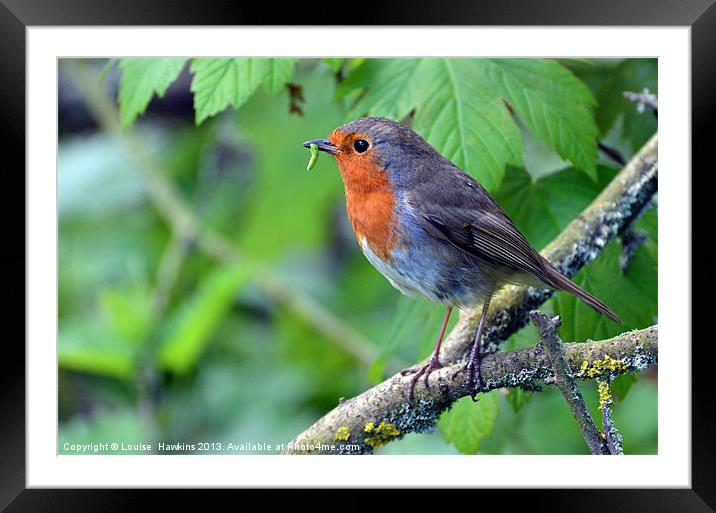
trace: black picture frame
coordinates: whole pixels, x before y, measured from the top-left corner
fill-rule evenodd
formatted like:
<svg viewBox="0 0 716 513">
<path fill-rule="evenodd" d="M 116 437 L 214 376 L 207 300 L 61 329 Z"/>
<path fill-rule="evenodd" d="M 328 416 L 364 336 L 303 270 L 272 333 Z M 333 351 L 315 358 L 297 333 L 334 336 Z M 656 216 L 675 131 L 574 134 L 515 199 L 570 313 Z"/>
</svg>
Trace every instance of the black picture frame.
<svg viewBox="0 0 716 513">
<path fill-rule="evenodd" d="M 0 122 L 4 159 L 2 215 L 5 250 L 1 253 L 6 302 L 6 327 L 17 328 L 3 342 L 4 364 L 0 373 L 0 399 L 2 424 L 0 430 L 0 509 L 7 511 L 123 511 L 140 508 L 150 496 L 160 495 L 165 508 L 172 502 L 188 505 L 186 490 L 143 491 L 131 490 L 26 489 L 25 410 L 25 353 L 23 343 L 26 324 L 19 325 L 25 311 L 25 218 L 25 176 L 25 106 L 26 29 L 33 26 L 172 25 L 293 25 L 301 23 L 337 25 L 349 23 L 376 25 L 454 25 L 691 26 L 692 114 L 692 167 L 699 171 L 692 174 L 692 273 L 699 281 L 710 275 L 704 270 L 713 259 L 698 249 L 711 219 L 708 195 L 714 194 L 703 178 L 714 167 L 709 138 L 716 118 L 716 0 L 641 0 L 637 1 L 615 0 L 492 0 L 448 2 L 386 2 L 379 4 L 296 4 L 295 8 L 279 9 L 263 3 L 215 2 L 112 0 L 0 0 Z M 716 444 L 714 437 L 712 362 L 708 351 L 710 340 L 684 330 L 684 348 L 692 336 L 692 485 L 691 489 L 493 490 L 470 491 L 474 507 L 488 507 L 492 499 L 503 503 L 507 495 L 512 508 L 556 511 L 703 512 L 716 509 Z M 708 301 L 698 302 L 698 291 L 709 286 L 692 287 L 693 327 L 706 325 Z M 412 500 L 402 501 L 399 508 L 410 508 L 414 499 L 422 501 L 423 492 L 413 491 Z M 321 501 L 331 503 L 334 492 L 323 492 Z M 663 171 L 689 176 L 689 169 Z M 241 491 L 243 505 L 248 503 L 247 491 Z M 694 187 L 697 177 L 701 187 Z"/>
</svg>

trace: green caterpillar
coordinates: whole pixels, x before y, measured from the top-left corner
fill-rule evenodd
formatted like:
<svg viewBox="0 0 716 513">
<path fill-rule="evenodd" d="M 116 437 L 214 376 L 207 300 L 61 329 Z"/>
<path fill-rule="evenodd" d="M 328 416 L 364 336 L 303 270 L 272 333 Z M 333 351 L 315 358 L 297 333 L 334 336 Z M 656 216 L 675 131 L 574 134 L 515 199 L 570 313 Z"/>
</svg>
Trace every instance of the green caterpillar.
<svg viewBox="0 0 716 513">
<path fill-rule="evenodd" d="M 315 144 L 311 144 L 309 150 L 310 148 L 310 158 L 307 166 L 307 170 L 310 171 L 316 164 L 318 159 L 319 153 L 318 146 Z"/>
</svg>

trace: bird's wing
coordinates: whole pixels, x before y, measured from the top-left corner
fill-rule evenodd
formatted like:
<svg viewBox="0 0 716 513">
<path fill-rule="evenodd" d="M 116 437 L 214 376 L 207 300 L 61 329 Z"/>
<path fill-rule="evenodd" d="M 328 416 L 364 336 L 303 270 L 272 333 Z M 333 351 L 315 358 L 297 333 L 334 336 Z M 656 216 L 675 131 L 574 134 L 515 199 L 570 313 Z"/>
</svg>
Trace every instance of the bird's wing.
<svg viewBox="0 0 716 513">
<path fill-rule="evenodd" d="M 618 316 L 606 305 L 563 275 L 533 248 L 504 212 L 484 189 L 467 175 L 456 173 L 457 180 L 448 181 L 446 185 L 425 182 L 408 196 L 408 203 L 426 231 L 437 238 L 446 241 L 466 253 L 482 260 L 501 265 L 518 273 L 525 273 L 533 276 L 549 287 L 569 292 L 616 322 L 621 322 Z"/>
<path fill-rule="evenodd" d="M 505 266 L 515 271 L 529 273 L 544 282 L 550 282 L 542 263 L 542 259 L 505 214 L 498 210 L 471 209 L 462 207 L 441 205 L 422 209 L 418 216 L 424 229 L 435 237 L 445 240 L 461 250 L 478 258 Z"/>
</svg>

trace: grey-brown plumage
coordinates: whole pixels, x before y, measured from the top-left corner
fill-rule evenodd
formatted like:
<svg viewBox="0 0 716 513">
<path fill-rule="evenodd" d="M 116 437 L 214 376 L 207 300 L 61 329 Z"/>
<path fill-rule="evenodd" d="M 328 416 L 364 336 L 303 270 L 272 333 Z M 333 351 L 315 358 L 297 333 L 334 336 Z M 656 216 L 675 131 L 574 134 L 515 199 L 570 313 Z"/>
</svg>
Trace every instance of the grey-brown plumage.
<svg viewBox="0 0 716 513">
<path fill-rule="evenodd" d="M 593 308 L 616 322 L 621 322 L 618 316 L 606 305 L 564 276 L 534 249 L 505 213 L 478 183 L 473 186 L 445 198 L 442 204 L 421 203 L 417 208 L 422 211 L 421 220 L 422 227 L 435 237 L 445 240 L 462 251 L 475 257 L 494 264 L 505 267 L 504 281 L 564 290 L 578 297 Z M 413 195 L 422 198 L 419 186 Z"/>
</svg>

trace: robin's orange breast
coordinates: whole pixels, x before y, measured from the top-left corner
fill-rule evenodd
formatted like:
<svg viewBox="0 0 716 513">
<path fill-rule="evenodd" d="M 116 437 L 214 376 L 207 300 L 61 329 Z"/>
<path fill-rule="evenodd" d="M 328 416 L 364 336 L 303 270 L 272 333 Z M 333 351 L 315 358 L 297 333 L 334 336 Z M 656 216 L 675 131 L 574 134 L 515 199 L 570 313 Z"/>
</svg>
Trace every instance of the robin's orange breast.
<svg viewBox="0 0 716 513">
<path fill-rule="evenodd" d="M 354 159 L 342 159 L 337 158 L 345 188 L 347 213 L 355 234 L 359 242 L 368 244 L 373 252 L 381 259 L 388 261 L 391 257 L 391 252 L 397 243 L 395 208 L 395 196 L 393 188 L 387 177 L 386 173 L 378 169 L 371 163 Z"/>
</svg>

